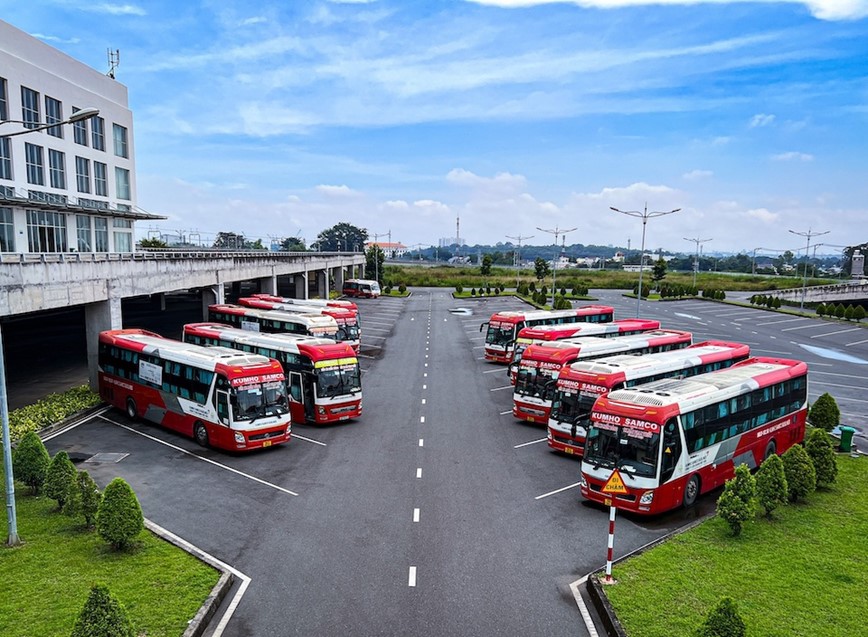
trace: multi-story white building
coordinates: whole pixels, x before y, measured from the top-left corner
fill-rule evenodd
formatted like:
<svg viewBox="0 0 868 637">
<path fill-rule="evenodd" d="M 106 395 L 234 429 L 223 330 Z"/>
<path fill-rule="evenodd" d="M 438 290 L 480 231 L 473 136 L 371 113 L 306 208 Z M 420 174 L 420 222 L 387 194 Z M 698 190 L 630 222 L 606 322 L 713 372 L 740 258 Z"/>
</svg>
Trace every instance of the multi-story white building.
<svg viewBox="0 0 868 637">
<path fill-rule="evenodd" d="M 79 62 L 37 39 L 0 20 L 0 252 L 131 252 L 134 248 L 134 221 L 165 218 L 137 210 L 132 113 L 128 106 L 127 88 L 115 80 Z M 89 119 L 19 135 L 14 133 L 66 120 L 76 112 L 96 107 L 100 114 Z"/>
</svg>

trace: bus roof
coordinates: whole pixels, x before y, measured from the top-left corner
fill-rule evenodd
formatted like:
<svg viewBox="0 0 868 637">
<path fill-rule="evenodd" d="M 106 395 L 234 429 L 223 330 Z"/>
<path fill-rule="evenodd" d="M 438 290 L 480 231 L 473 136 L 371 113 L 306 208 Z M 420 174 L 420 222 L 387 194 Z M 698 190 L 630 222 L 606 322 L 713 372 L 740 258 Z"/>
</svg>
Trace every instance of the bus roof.
<svg viewBox="0 0 868 637">
<path fill-rule="evenodd" d="M 332 339 L 282 333 L 265 333 L 246 330 L 219 323 L 203 322 L 184 325 L 184 334 L 190 334 L 212 338 L 218 338 L 235 343 L 267 348 L 283 352 L 304 354 L 315 361 L 345 358 L 356 358 L 356 354 L 350 345 L 342 342 L 336 342 Z"/>
<path fill-rule="evenodd" d="M 616 390 L 603 399 L 609 403 L 619 403 L 636 404 L 651 407 L 661 407 L 677 405 L 683 409 L 691 409 L 697 404 L 707 402 L 709 397 L 725 398 L 728 393 L 734 396 L 742 393 L 744 389 L 750 390 L 806 374 L 808 366 L 803 361 L 766 357 L 754 357 L 738 363 L 728 368 L 691 377 L 687 379 L 664 379 L 634 388 Z"/>
<path fill-rule="evenodd" d="M 598 305 L 588 305 L 577 308 L 573 308 L 568 310 L 554 310 L 512 311 L 496 312 L 490 317 L 489 322 L 494 321 L 508 323 L 516 323 L 529 320 L 551 318 L 558 318 L 572 316 L 583 316 L 600 314 L 605 313 L 614 313 L 614 309 L 610 306 Z"/>
<path fill-rule="evenodd" d="M 530 345 L 525 351 L 522 357 L 521 365 L 530 367 L 533 361 L 542 361 L 563 364 L 572 360 L 581 352 L 597 355 L 603 355 L 608 352 L 614 354 L 652 345 L 661 345 L 668 342 L 675 343 L 690 343 L 692 339 L 692 333 L 684 331 L 660 329 L 621 337 L 608 339 L 590 336 Z"/>
<path fill-rule="evenodd" d="M 287 303 L 280 301 L 275 301 L 259 297 L 245 297 L 239 299 L 238 303 L 243 306 L 268 310 L 277 310 L 295 314 L 331 316 L 337 320 L 347 321 L 357 318 L 357 312 L 350 308 L 342 307 L 316 306 Z"/>
<path fill-rule="evenodd" d="M 300 299 L 288 297 L 282 297 L 274 295 L 260 293 L 251 295 L 254 298 L 259 298 L 275 302 L 315 307 L 336 307 L 349 309 L 358 311 L 358 307 L 356 303 L 350 301 L 338 299 Z"/>
<path fill-rule="evenodd" d="M 277 363 L 268 357 L 220 347 L 211 348 L 166 338 L 154 333 L 138 329 L 120 329 L 100 332 L 99 341 L 109 345 L 121 346 L 142 353 L 157 355 L 166 360 L 193 365 L 213 371 L 220 369 L 235 377 L 249 373 L 259 373 L 262 367 L 273 368 Z"/>
<path fill-rule="evenodd" d="M 519 339 L 542 340 L 546 341 L 567 338 L 564 334 L 574 334 L 578 337 L 583 336 L 590 336 L 640 330 L 649 331 L 661 328 L 658 320 L 644 319 L 620 319 L 609 323 L 595 323 L 583 322 L 567 323 L 556 325 L 528 326 L 522 328 L 517 335 Z"/>
<path fill-rule="evenodd" d="M 313 314 L 295 313 L 278 310 L 268 310 L 229 304 L 215 304 L 209 306 L 209 311 L 223 312 L 243 316 L 248 316 L 286 322 L 294 322 L 312 328 L 334 327 L 337 331 L 337 323 L 333 317 Z"/>
<path fill-rule="evenodd" d="M 559 379 L 580 379 L 619 374 L 625 381 L 651 374 L 672 371 L 696 365 L 749 356 L 750 350 L 748 345 L 718 341 L 705 341 L 683 349 L 640 355 L 621 354 L 599 359 L 578 361 L 565 368 Z"/>
</svg>

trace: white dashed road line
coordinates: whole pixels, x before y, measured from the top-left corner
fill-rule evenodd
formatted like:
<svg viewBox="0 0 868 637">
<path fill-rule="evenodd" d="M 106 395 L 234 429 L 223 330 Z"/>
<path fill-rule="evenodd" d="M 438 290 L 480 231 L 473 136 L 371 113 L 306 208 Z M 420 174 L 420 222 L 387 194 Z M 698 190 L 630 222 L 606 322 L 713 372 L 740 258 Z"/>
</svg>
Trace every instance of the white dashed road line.
<svg viewBox="0 0 868 637">
<path fill-rule="evenodd" d="M 572 489 L 581 485 L 582 484 L 578 482 L 567 486 L 535 497 L 534 499 L 538 500 Z"/>
<path fill-rule="evenodd" d="M 514 446 L 514 449 L 516 449 L 531 445 L 537 444 L 541 442 L 546 442 L 547 438 L 543 438 L 541 439 L 535 440 L 528 442 L 519 444 Z"/>
</svg>

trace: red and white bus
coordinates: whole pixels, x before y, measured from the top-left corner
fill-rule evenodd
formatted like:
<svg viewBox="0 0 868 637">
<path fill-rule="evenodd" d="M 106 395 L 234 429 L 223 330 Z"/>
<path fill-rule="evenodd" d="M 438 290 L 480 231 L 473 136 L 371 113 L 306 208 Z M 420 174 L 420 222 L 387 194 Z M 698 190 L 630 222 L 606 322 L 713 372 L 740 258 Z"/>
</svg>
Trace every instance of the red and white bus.
<svg viewBox="0 0 868 637">
<path fill-rule="evenodd" d="M 360 298 L 378 298 L 381 294 L 381 290 L 378 282 L 374 280 L 354 279 L 348 279 L 344 281 L 342 288 L 342 294 L 346 296 Z"/>
<path fill-rule="evenodd" d="M 197 323 L 184 325 L 183 336 L 185 341 L 201 345 L 221 346 L 268 356 L 275 359 L 281 364 L 286 375 L 293 421 L 323 424 L 358 418 L 362 411 L 361 373 L 355 353 L 347 344 L 324 339 L 286 334 L 268 334 L 253 332 L 215 323 Z"/>
<path fill-rule="evenodd" d="M 588 420 L 596 399 L 618 389 L 628 388 L 666 378 L 685 378 L 725 368 L 750 357 L 750 347 L 744 344 L 714 341 L 707 341 L 678 350 L 642 355 L 617 355 L 591 361 L 579 361 L 563 367 L 557 379 L 548 426 L 548 444 L 553 450 L 579 455 L 583 453 Z"/>
<path fill-rule="evenodd" d="M 300 299 L 288 297 L 284 297 L 267 294 L 253 294 L 252 297 L 280 303 L 316 307 L 335 307 L 358 311 L 358 306 L 355 302 L 337 299 Z"/>
<path fill-rule="evenodd" d="M 284 372 L 278 362 L 267 357 L 221 348 L 208 348 L 170 339 L 139 329 L 101 331 L 99 338 L 98 363 L 98 384 L 100 397 L 109 404 L 125 411 L 130 418 L 143 418 L 194 439 L 201 445 L 236 451 L 246 451 L 287 442 L 291 435 L 291 423 Z"/>
<path fill-rule="evenodd" d="M 807 365 L 800 361 L 756 356 L 729 368 L 681 380 L 662 380 L 637 388 L 617 390 L 597 400 L 592 411 L 582 466 L 581 493 L 587 499 L 602 503 L 610 497 L 615 507 L 643 514 L 654 514 L 694 503 L 699 495 L 716 488 L 732 477 L 736 466 L 746 463 L 752 470 L 773 453 L 781 454 L 804 439 L 807 408 Z M 627 493 L 609 496 L 602 493 L 602 488 L 617 468 L 625 484 Z"/>
<path fill-rule="evenodd" d="M 663 329 L 611 339 L 592 337 L 577 338 L 529 346 L 522 356 L 515 385 L 513 414 L 517 419 L 548 425 L 555 386 L 555 382 L 564 366 L 578 361 L 627 353 L 636 355 L 681 349 L 690 345 L 692 341 L 692 334 L 684 331 Z"/>
<path fill-rule="evenodd" d="M 327 316 L 292 313 L 276 310 L 267 310 L 228 304 L 215 304 L 209 306 L 209 321 L 226 324 L 246 330 L 270 333 L 284 333 L 325 338 L 336 340 L 338 325 L 334 318 Z"/>
<path fill-rule="evenodd" d="M 485 341 L 485 360 L 508 364 L 512 356 L 515 340 L 519 331 L 526 326 L 557 325 L 582 322 L 599 323 L 608 323 L 613 321 L 614 310 L 611 306 L 590 305 L 568 310 L 547 311 L 543 310 L 524 312 L 507 311 L 493 314 L 487 322 L 481 324 L 480 331 L 487 326 Z"/>
<path fill-rule="evenodd" d="M 360 329 L 357 311 L 345 308 L 304 306 L 273 301 L 258 297 L 245 297 L 238 300 L 239 305 L 266 310 L 276 310 L 294 314 L 328 316 L 332 317 L 336 321 L 338 328 L 334 340 L 348 344 L 357 354 L 360 348 Z"/>
<path fill-rule="evenodd" d="M 608 338 L 630 335 L 660 329 L 660 322 L 654 319 L 618 319 L 610 323 L 571 323 L 560 325 L 530 326 L 522 328 L 518 333 L 508 371 L 511 382 L 514 384 L 520 360 L 524 351 L 529 345 L 588 336 Z"/>
</svg>

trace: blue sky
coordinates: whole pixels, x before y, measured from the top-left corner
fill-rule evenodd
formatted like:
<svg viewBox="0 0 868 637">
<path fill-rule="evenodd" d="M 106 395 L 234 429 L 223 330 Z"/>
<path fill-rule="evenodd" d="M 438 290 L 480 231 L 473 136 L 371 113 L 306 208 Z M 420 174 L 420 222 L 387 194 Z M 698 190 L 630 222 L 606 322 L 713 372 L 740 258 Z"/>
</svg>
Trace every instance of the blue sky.
<svg viewBox="0 0 868 637">
<path fill-rule="evenodd" d="M 239 231 L 249 237 L 300 236 L 310 241 L 323 229 L 343 220 L 412 246 L 454 236 L 456 216 L 461 218 L 461 235 L 469 244 L 507 242 L 507 235 L 535 235 L 530 244 L 551 243 L 537 228 L 576 228 L 566 242 L 639 246 L 642 224 L 607 207 L 683 211 L 648 223 L 647 247 L 692 252 L 695 246 L 683 238 L 712 238 L 704 250 L 796 249 L 805 242 L 787 231 L 831 231 L 819 240 L 833 246 L 868 241 L 868 0 L 781 0 L 773 3 L 714 0 L 587 0 L 552 2 L 542 0 L 245 2 L 228 0 L 93 2 L 66 0 L 25 2 L 0 0 L 4 19 L 99 70 L 106 70 L 106 48 L 121 49 L 117 78 L 128 87 L 134 113 L 139 207 L 170 218 L 158 227 L 212 238 L 217 231 Z"/>
</svg>

